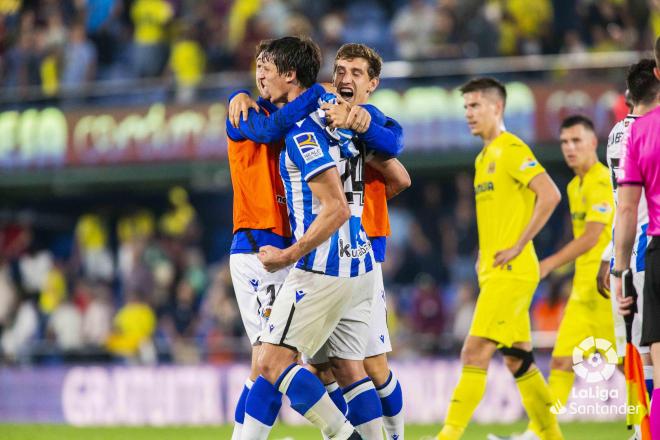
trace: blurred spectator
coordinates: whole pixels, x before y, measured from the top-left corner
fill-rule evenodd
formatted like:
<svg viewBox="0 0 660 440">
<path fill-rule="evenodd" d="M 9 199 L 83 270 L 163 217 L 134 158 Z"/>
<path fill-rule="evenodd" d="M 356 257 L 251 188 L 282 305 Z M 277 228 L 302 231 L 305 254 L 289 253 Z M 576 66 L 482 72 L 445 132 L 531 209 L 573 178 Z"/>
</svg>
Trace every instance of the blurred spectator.
<svg viewBox="0 0 660 440">
<path fill-rule="evenodd" d="M 181 187 L 175 187 L 169 190 L 168 197 L 172 209 L 166 213 L 161 217 L 159 225 L 161 230 L 166 236 L 182 238 L 187 237 L 192 233 L 194 233 L 193 229 L 196 218 L 196 213 L 189 201 L 187 191 Z"/>
<path fill-rule="evenodd" d="M 465 339 L 468 335 L 471 325 L 476 303 L 476 291 L 475 284 L 470 282 L 463 282 L 458 287 L 456 298 L 456 304 L 454 308 L 452 334 L 454 344 L 458 347 L 462 346 Z"/>
<path fill-rule="evenodd" d="M 533 329 L 541 331 L 557 331 L 561 322 L 565 305 L 571 292 L 572 284 L 570 277 L 562 276 L 551 276 L 548 280 L 548 287 L 544 296 L 534 303 L 532 310 L 532 323 Z"/>
<path fill-rule="evenodd" d="M 36 308 L 33 299 L 27 296 L 23 296 L 18 304 L 12 321 L 2 334 L 0 338 L 0 345 L 3 357 L 10 362 L 15 362 L 26 356 L 29 356 L 30 350 L 30 343 L 37 335 L 39 324 L 39 320 Z"/>
<path fill-rule="evenodd" d="M 83 309 L 82 326 L 82 335 L 84 343 L 89 346 L 98 347 L 102 347 L 109 336 L 112 328 L 112 321 L 113 309 L 110 302 L 110 289 L 105 285 L 100 283 L 90 286 L 90 297 L 88 305 Z"/>
<path fill-rule="evenodd" d="M 136 0 L 131 7 L 130 13 L 134 26 L 133 66 L 138 77 L 152 77 L 157 76 L 162 72 L 167 60 L 168 48 L 166 43 L 167 27 L 175 14 L 171 4 L 164 0 Z"/>
<path fill-rule="evenodd" d="M 192 29 L 184 29 L 181 35 L 174 44 L 172 48 L 169 66 L 174 75 L 176 86 L 176 101 L 181 104 L 189 104 L 195 99 L 197 87 L 203 78 L 206 62 L 206 56 L 201 46 L 193 37 L 194 34 Z"/>
<path fill-rule="evenodd" d="M 156 316 L 150 306 L 141 299 L 139 294 L 132 293 L 128 295 L 126 304 L 119 310 L 114 318 L 113 329 L 106 342 L 107 349 L 114 354 L 125 358 L 130 361 L 148 364 L 155 362 L 155 352 L 152 341 L 152 337 L 156 328 Z"/>
<path fill-rule="evenodd" d="M 94 214 L 84 214 L 78 221 L 75 232 L 77 248 L 81 261 L 81 268 L 83 273 L 87 278 L 108 281 L 113 277 L 114 271 L 114 266 L 112 256 L 108 247 L 108 231 L 100 215 Z"/>
<path fill-rule="evenodd" d="M 188 280 L 184 279 L 178 283 L 176 290 L 176 295 L 172 303 L 168 309 L 164 319 L 164 327 L 166 332 L 171 339 L 173 344 L 172 349 L 173 360 L 177 363 L 189 364 L 199 362 L 200 356 L 195 339 L 198 323 L 199 300 L 196 294 L 194 288 Z"/>
<path fill-rule="evenodd" d="M 63 53 L 63 62 L 61 80 L 62 85 L 66 87 L 81 87 L 85 88 L 86 84 L 94 80 L 96 76 L 96 61 L 97 55 L 95 47 L 87 38 L 84 25 L 81 23 L 76 23 L 70 28 L 69 37 Z"/>
<path fill-rule="evenodd" d="M 103 67 L 111 65 L 115 60 L 115 53 L 118 48 L 121 24 L 119 22 L 123 6 L 121 0 L 85 0 L 86 29 L 90 39 L 93 43 L 98 54 L 98 64 Z"/>
<path fill-rule="evenodd" d="M 412 309 L 410 317 L 412 329 L 422 342 L 420 345 L 431 352 L 438 342 L 439 337 L 445 327 L 444 316 L 444 309 L 440 290 L 432 276 L 425 273 L 420 273 L 415 280 L 415 288 L 412 298 Z"/>
<path fill-rule="evenodd" d="M 397 40 L 398 55 L 401 59 L 408 60 L 414 60 L 423 58 L 429 51 L 429 37 L 434 25 L 434 12 L 433 7 L 428 4 L 423 0 L 410 0 L 407 6 L 405 6 L 398 11 L 393 19 L 392 26 L 393 32 Z"/>
<path fill-rule="evenodd" d="M 10 323 L 15 306 L 16 299 L 16 293 L 10 272 L 10 267 L 7 263 L 0 261 L 0 336 L 6 327 L 7 328 Z"/>
<path fill-rule="evenodd" d="M 68 290 L 65 276 L 59 267 L 54 266 L 49 271 L 46 276 L 44 283 L 39 296 L 39 307 L 41 312 L 46 315 L 52 314 L 59 305 L 66 299 Z"/>
<path fill-rule="evenodd" d="M 82 350 L 83 345 L 82 322 L 82 314 L 74 304 L 66 297 L 53 311 L 49 317 L 47 330 L 49 335 L 53 338 L 57 347 L 65 353 Z"/>
</svg>

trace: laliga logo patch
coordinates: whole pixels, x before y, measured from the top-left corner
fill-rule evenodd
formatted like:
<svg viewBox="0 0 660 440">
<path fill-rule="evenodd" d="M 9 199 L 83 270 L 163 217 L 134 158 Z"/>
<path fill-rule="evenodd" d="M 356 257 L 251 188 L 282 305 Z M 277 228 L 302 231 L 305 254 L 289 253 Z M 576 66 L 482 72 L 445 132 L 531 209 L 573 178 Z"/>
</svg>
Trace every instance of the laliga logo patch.
<svg viewBox="0 0 660 440">
<path fill-rule="evenodd" d="M 605 214 L 609 213 L 610 212 L 612 208 L 611 207 L 607 202 L 602 202 L 604 203 L 597 204 L 592 207 L 592 209 L 600 213 Z"/>
<path fill-rule="evenodd" d="M 306 164 L 320 158 L 323 157 L 323 152 L 316 137 L 314 133 L 310 132 L 302 133 L 294 136 L 293 139 L 297 146 Z"/>
<path fill-rule="evenodd" d="M 531 168 L 535 167 L 538 163 L 535 159 L 531 158 L 526 158 L 528 159 L 525 159 L 520 167 L 520 171 L 523 171 L 529 168 Z"/>
<path fill-rule="evenodd" d="M 618 358 L 616 352 L 612 346 L 611 342 L 601 338 L 588 337 L 573 349 L 573 369 L 578 376 L 586 380 L 587 383 L 594 383 L 609 380 L 614 373 L 618 362 Z M 588 356 L 585 360 L 585 354 Z"/>
</svg>

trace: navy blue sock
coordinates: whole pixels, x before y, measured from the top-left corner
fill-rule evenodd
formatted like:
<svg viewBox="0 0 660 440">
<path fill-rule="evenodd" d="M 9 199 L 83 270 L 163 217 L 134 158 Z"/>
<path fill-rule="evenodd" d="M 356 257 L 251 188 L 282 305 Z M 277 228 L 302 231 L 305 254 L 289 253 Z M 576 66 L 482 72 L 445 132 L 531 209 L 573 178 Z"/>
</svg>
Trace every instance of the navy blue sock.
<svg viewBox="0 0 660 440">
<path fill-rule="evenodd" d="M 382 417 L 383 413 L 379 397 L 370 378 L 367 377 L 343 389 L 343 394 L 348 408 L 347 417 L 353 426 L 357 427 L 378 418 Z"/>
<path fill-rule="evenodd" d="M 243 424 L 244 420 L 246 401 L 251 387 L 253 383 L 249 378 L 245 385 L 238 400 L 235 410 L 235 421 L 238 423 Z M 251 385 L 248 388 L 248 382 Z"/>
<path fill-rule="evenodd" d="M 279 377 L 275 385 L 280 390 L 280 386 L 286 377 L 289 376 L 289 383 L 286 388 L 285 393 L 290 400 L 292 408 L 302 415 L 306 414 L 309 409 L 321 399 L 326 392 L 324 387 L 317 377 L 307 370 L 298 366 L 297 364 L 291 364 Z"/>
<path fill-rule="evenodd" d="M 337 407 L 343 414 L 347 414 L 347 405 L 345 400 L 343 396 L 343 392 L 336 382 L 333 382 L 324 386 L 330 397 Z"/>
<path fill-rule="evenodd" d="M 252 387 L 246 400 L 245 413 L 257 420 L 264 425 L 269 426 L 273 426 L 282 404 L 282 395 L 274 386 L 260 375 Z"/>
<path fill-rule="evenodd" d="M 377 391 L 380 397 L 384 417 L 392 417 L 398 414 L 402 410 L 403 404 L 403 396 L 401 387 L 398 381 L 393 375 L 391 371 L 388 379 L 385 383 L 377 388 Z"/>
</svg>

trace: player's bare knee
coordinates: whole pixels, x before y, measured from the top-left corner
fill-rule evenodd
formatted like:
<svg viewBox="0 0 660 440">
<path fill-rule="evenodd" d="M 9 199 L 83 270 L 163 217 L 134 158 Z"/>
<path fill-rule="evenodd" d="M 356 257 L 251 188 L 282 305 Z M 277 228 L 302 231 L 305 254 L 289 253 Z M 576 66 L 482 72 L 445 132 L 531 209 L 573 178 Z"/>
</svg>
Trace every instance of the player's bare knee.
<svg viewBox="0 0 660 440">
<path fill-rule="evenodd" d="M 325 363 L 312 365 L 308 365 L 307 368 L 325 385 L 329 384 L 336 381 L 331 366 L 329 362 Z"/>
<path fill-rule="evenodd" d="M 550 364 L 550 370 L 572 371 L 572 357 L 552 357 Z"/>
<path fill-rule="evenodd" d="M 366 373 L 372 380 L 376 387 L 383 385 L 388 380 L 390 373 L 389 365 L 388 364 L 386 354 L 382 354 L 364 359 L 364 366 Z"/>
<path fill-rule="evenodd" d="M 510 356 L 504 356 L 503 358 L 506 366 L 512 374 L 513 374 L 519 370 L 522 365 L 522 360 L 518 358 Z"/>
<path fill-rule="evenodd" d="M 263 377 L 271 383 L 275 383 L 285 368 L 295 361 L 296 357 L 296 353 L 286 348 L 268 344 L 264 344 L 262 347 L 257 364 L 259 372 Z"/>
<path fill-rule="evenodd" d="M 367 375 L 362 361 L 350 360 L 334 358 L 331 358 L 330 362 L 332 367 L 332 371 L 340 387 L 344 387 L 348 386 L 362 379 Z"/>
</svg>

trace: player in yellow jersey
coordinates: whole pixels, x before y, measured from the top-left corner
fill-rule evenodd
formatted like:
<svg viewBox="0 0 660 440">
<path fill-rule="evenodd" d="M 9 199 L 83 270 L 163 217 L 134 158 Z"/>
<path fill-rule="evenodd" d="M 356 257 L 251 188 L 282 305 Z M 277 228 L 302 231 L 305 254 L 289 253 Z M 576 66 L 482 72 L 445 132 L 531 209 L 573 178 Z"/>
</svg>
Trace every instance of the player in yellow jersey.
<svg viewBox="0 0 660 440">
<path fill-rule="evenodd" d="M 484 147 L 476 159 L 474 184 L 479 242 L 478 272 L 480 291 L 469 334 L 465 341 L 461 355 L 463 370 L 452 396 L 444 426 L 438 436 L 438 440 L 453 440 L 461 437 L 485 390 L 487 368 L 496 350 L 500 349 L 504 355 L 505 363 L 514 376 L 528 416 L 539 428 L 541 439 L 562 439 L 556 418 L 549 410 L 553 402 L 549 388 L 533 360 L 529 314 L 530 303 L 539 280 L 539 266 L 532 240 L 545 224 L 560 200 L 560 194 L 556 186 L 527 145 L 514 135 L 504 130 L 503 117 L 506 100 L 506 90 L 502 84 L 492 78 L 478 78 L 470 81 L 460 89 L 463 95 L 466 118 L 472 134 L 483 139 Z"/>
<path fill-rule="evenodd" d="M 565 161 L 576 175 L 567 186 L 574 238 L 557 252 L 540 262 L 541 278 L 568 262 L 575 261 L 575 271 L 572 290 L 559 330 L 552 356 L 549 383 L 554 395 L 562 404 L 566 404 L 574 379 L 572 354 L 574 349 L 587 338 L 592 337 L 614 342 L 614 327 L 610 301 L 598 293 L 597 278 L 601 257 L 612 237 L 612 223 L 614 215 L 614 205 L 612 185 L 608 168 L 597 159 L 597 139 L 592 121 L 579 115 L 566 118 L 561 125 L 560 142 Z"/>
</svg>

